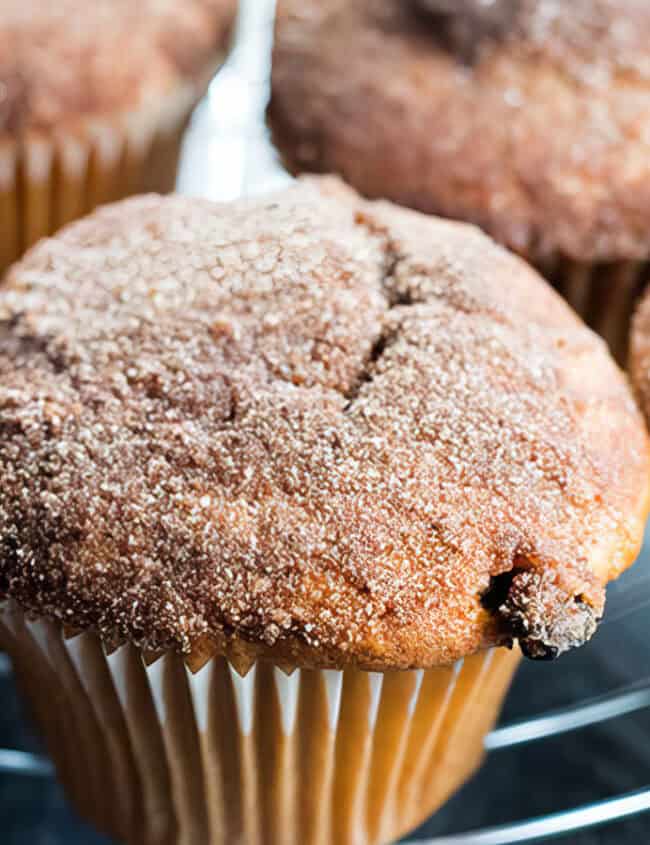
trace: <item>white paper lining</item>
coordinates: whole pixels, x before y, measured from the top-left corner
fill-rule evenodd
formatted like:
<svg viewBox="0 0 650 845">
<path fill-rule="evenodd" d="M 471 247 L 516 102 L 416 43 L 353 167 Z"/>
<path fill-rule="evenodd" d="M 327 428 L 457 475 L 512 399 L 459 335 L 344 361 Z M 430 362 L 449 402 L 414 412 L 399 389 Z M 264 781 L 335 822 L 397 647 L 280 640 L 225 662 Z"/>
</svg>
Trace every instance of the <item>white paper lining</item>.
<svg viewBox="0 0 650 845">
<path fill-rule="evenodd" d="M 277 667 L 274 670 L 274 678 L 278 695 L 283 732 L 287 736 L 291 735 L 294 729 L 296 717 L 301 676 L 300 670 L 296 670 L 289 676 Z"/>
<path fill-rule="evenodd" d="M 196 719 L 198 728 L 201 733 L 205 733 L 208 728 L 209 706 L 209 697 L 210 685 L 212 674 L 212 661 L 210 661 L 194 674 L 186 666 L 186 671 Z"/>
</svg>

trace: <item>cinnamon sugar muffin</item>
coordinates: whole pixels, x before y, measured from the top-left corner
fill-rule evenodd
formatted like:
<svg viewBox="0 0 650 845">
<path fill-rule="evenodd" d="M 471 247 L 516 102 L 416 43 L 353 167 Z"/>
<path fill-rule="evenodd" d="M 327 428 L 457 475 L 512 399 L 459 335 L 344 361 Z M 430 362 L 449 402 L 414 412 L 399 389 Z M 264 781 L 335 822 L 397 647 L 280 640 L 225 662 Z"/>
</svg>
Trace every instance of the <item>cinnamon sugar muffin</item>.
<svg viewBox="0 0 650 845">
<path fill-rule="evenodd" d="M 625 380 L 599 341 L 533 271 L 473 228 L 362 199 L 334 180 L 304 181 L 277 195 L 223 205 L 188 198 L 147 196 L 106 207 L 39 244 L 11 270 L 0 296 L 0 634 L 70 794 L 82 812 L 102 828 L 128 842 L 382 843 L 393 840 L 433 810 L 474 770 L 517 660 L 516 642 L 528 657 L 550 659 L 590 638 L 603 612 L 606 584 L 634 561 L 648 508 L 649 448 L 643 424 Z"/>
<path fill-rule="evenodd" d="M 624 359 L 632 305 L 648 279 L 650 188 L 650 5 L 644 0 L 501 0 L 495 2 L 432 0 L 280 0 L 277 26 L 270 121 L 279 147 L 291 171 L 339 172 L 358 190 L 371 197 L 383 197 L 420 210 L 474 222 L 541 269 L 581 315 L 606 338 L 619 358 Z"/>
<path fill-rule="evenodd" d="M 0 273 L 34 242 L 97 205 L 143 190 L 167 191 L 173 188 L 181 139 L 189 115 L 219 63 L 236 8 L 236 0 L 58 0 L 3 0 L 0 14 Z"/>
</svg>

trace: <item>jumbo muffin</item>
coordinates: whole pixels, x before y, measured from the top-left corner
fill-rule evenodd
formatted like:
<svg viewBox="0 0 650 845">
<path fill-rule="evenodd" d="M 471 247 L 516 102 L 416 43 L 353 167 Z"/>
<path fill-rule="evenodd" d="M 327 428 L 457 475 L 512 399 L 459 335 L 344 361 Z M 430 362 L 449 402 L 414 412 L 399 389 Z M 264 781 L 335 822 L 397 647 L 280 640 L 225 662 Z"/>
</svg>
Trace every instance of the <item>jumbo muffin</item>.
<svg viewBox="0 0 650 845">
<path fill-rule="evenodd" d="M 182 134 L 190 114 L 221 58 L 236 7 L 236 0 L 27 0 L 3 0 L 0 6 L 0 273 L 32 243 L 101 203 L 144 190 L 168 191 L 173 188 Z"/>
<path fill-rule="evenodd" d="M 647 282 L 650 247 L 650 4 L 643 0 L 499 0 L 495 2 L 435 0 L 279 0 L 270 119 L 276 141 L 292 171 L 340 172 L 361 193 L 479 224 L 495 238 L 533 262 L 623 359 L 633 302 Z"/>
<path fill-rule="evenodd" d="M 391 841 L 435 809 L 474 770 L 517 660 L 516 643 L 529 658 L 552 658 L 590 638 L 602 614 L 606 583 L 634 561 L 647 512 L 650 454 L 643 423 L 624 379 L 602 344 L 536 274 L 473 228 L 362 199 L 334 180 L 301 182 L 280 194 L 223 205 L 185 198 L 148 196 L 109 206 L 36 246 L 11 270 L 0 296 L 0 635 L 66 785 L 82 814 L 128 843 L 379 843 Z"/>
</svg>

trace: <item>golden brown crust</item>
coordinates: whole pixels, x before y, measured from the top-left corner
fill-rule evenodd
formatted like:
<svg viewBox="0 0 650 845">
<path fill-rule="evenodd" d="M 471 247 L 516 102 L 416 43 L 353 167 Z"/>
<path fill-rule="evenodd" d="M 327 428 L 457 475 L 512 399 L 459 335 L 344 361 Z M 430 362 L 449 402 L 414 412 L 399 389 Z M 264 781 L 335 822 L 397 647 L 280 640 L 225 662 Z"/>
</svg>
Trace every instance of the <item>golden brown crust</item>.
<svg viewBox="0 0 650 845">
<path fill-rule="evenodd" d="M 650 37 L 650 5 L 644 0 L 523 0 L 499 3 L 500 17 L 468 13 L 468 2 L 454 4 L 431 0 L 440 14 L 422 12 L 423 0 L 281 0 L 277 26 L 270 119 L 277 143 L 292 170 L 341 173 L 358 191 L 420 209 L 478 223 L 498 240 L 538 263 L 558 255 L 589 262 L 647 258 L 650 253 L 650 65 L 647 48 Z"/>
<path fill-rule="evenodd" d="M 0 139 L 5 135 L 11 137 L 28 130 L 49 130 L 80 118 L 103 117 L 138 109 L 187 83 L 204 82 L 202 77 L 224 45 L 236 10 L 236 0 L 74 0 L 4 0 L 0 17 Z"/>
<path fill-rule="evenodd" d="M 633 562 L 647 511 L 649 455 L 643 423 L 623 377 L 598 341 L 534 272 L 471 227 L 429 218 L 388 204 L 365 202 L 336 181 L 319 179 L 269 197 L 223 205 L 182 198 L 143 197 L 105 208 L 36 247 L 11 272 L 0 298 L 0 592 L 75 629 L 97 629 L 109 644 L 127 638 L 152 651 L 176 646 L 198 664 L 217 649 L 245 660 L 258 656 L 305 666 L 413 667 L 447 663 L 489 645 L 521 637 L 530 654 L 560 652 L 588 636 L 594 627 L 578 624 L 577 603 L 601 616 L 605 583 Z M 548 626 L 539 627 L 539 606 L 548 610 Z M 513 575 L 501 597 L 505 573 Z"/>
</svg>

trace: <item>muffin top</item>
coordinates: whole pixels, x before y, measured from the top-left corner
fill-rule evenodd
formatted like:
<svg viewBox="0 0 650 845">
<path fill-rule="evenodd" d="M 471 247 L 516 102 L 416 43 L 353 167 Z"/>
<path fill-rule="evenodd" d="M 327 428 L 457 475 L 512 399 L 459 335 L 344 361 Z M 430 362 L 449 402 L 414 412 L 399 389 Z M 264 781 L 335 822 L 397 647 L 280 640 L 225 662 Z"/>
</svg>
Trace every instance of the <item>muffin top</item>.
<svg viewBox="0 0 650 845">
<path fill-rule="evenodd" d="M 552 657 L 590 637 L 602 612 L 606 582 L 631 563 L 638 550 L 648 503 L 649 453 L 643 423 L 624 379 L 601 343 L 533 271 L 471 227 L 360 199 L 335 180 L 314 180 L 267 197 L 221 205 L 191 198 L 147 196 L 104 208 L 38 245 L 12 269 L 0 294 L 0 594 L 75 630 L 96 629 L 110 646 L 127 639 L 148 650 L 180 649 L 195 667 L 214 653 L 322 667 L 406 668 L 445 664 L 484 647 L 518 640 L 529 657 Z"/>
<path fill-rule="evenodd" d="M 500 241 L 537 262 L 559 257 L 588 261 L 648 258 L 650 247 L 650 2 L 639 0 L 503 0 L 487 4 L 479 0 L 279 0 L 270 119 L 275 138 L 291 170 L 339 172 L 359 191 L 423 210 L 478 223 Z"/>
<path fill-rule="evenodd" d="M 80 117 L 100 117 L 139 108 L 177 88 L 179 83 L 194 82 L 216 59 L 217 50 L 224 45 L 236 7 L 236 0 L 56 0 L 2 0 L 0 8 L 0 137 L 28 130 L 47 130 Z"/>
</svg>

